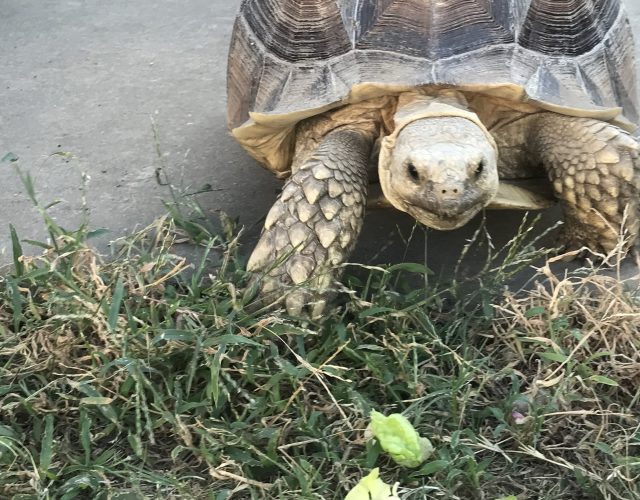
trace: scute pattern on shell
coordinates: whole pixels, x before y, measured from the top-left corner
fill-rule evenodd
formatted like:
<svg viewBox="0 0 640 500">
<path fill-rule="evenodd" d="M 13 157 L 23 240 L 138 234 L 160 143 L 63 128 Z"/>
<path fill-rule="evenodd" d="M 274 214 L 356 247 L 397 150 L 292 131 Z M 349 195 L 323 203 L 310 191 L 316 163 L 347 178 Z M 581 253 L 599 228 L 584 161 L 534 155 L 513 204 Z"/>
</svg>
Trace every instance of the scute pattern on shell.
<svg viewBox="0 0 640 500">
<path fill-rule="evenodd" d="M 277 57 L 293 63 L 316 59 L 321 60 L 348 52 L 352 47 L 345 28 L 342 24 L 341 10 L 334 0 L 330 2 L 314 0 L 291 0 L 263 1 L 259 0 L 251 3 L 249 7 L 243 7 L 247 24 L 255 34 L 260 33 L 259 37 L 266 49 Z"/>
<path fill-rule="evenodd" d="M 432 2 L 428 4 L 424 0 L 388 1 L 379 3 L 387 4 L 374 15 L 367 16 L 360 5 L 359 18 L 365 17 L 368 22 L 354 33 L 353 48 L 357 50 L 389 50 L 412 56 L 434 60 L 477 49 L 487 45 L 495 45 L 513 43 L 514 37 L 509 21 L 509 8 L 504 12 L 496 11 L 495 3 L 487 1 Z"/>
<path fill-rule="evenodd" d="M 618 0 L 601 0 L 588 2 L 584 0 L 541 0 L 532 2 L 518 39 L 518 43 L 525 48 L 545 54 L 563 56 L 577 56 L 587 53 L 603 42 L 603 33 L 607 33 L 614 25 L 620 11 L 620 6 Z"/>
<path fill-rule="evenodd" d="M 638 107 L 632 32 L 620 0 L 244 0 L 236 22 L 229 59 L 228 96 L 228 117 L 230 128 L 235 129 L 248 121 L 250 112 L 282 116 L 342 103 L 357 84 L 401 85 L 506 86 L 522 89 L 524 98 L 567 109 L 594 111 L 621 107 L 627 120 L 638 123 Z"/>
</svg>

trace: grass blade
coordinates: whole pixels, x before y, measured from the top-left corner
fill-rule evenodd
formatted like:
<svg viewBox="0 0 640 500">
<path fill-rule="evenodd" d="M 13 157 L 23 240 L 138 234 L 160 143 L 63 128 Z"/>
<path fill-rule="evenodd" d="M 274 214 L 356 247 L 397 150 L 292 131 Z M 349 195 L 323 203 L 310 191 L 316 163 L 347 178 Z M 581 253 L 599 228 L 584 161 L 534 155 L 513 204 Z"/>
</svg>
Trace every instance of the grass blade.
<svg viewBox="0 0 640 500">
<path fill-rule="evenodd" d="M 53 454 L 53 445 L 54 423 L 54 414 L 47 414 L 45 417 L 45 427 L 42 439 L 39 463 L 39 471 L 46 476 L 51 465 L 51 461 Z"/>
<path fill-rule="evenodd" d="M 12 224 L 9 225 L 12 244 L 13 259 L 16 276 L 19 277 L 23 276 L 24 272 L 24 265 L 22 261 L 23 254 L 23 250 L 15 228 Z"/>
<path fill-rule="evenodd" d="M 214 402 L 214 406 L 217 407 L 218 405 L 220 393 L 220 374 L 221 364 L 222 358 L 226 350 L 226 345 L 222 344 L 218 349 L 210 363 L 210 393 Z"/>
<path fill-rule="evenodd" d="M 23 319 L 23 298 L 20 291 L 16 280 L 12 278 L 8 278 L 7 281 L 10 292 L 11 300 L 11 306 L 13 313 L 13 324 L 14 332 L 17 333 L 20 329 Z"/>
<path fill-rule="evenodd" d="M 109 331 L 112 333 L 116 331 L 118 317 L 124 294 L 124 283 L 121 276 L 119 277 L 116 284 L 108 314 L 107 323 Z"/>
<path fill-rule="evenodd" d="M 91 438 L 90 434 L 91 426 L 91 418 L 85 408 L 80 408 L 80 440 L 84 453 L 84 461 L 85 465 L 89 465 L 91 457 Z"/>
</svg>

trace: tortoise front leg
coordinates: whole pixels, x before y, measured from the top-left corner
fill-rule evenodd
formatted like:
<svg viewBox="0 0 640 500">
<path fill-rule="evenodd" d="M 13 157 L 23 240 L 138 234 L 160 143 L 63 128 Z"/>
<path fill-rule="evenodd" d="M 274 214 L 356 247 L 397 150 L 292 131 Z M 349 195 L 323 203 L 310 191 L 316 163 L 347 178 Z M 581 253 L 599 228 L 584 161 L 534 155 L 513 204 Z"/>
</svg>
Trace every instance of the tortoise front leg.
<svg viewBox="0 0 640 500">
<path fill-rule="evenodd" d="M 609 123 L 592 119 L 571 117 L 542 112 L 535 120 L 533 142 L 535 150 L 547 171 L 556 195 L 564 205 L 565 223 L 562 237 L 569 251 L 585 246 L 596 252 L 608 253 L 616 248 L 622 234 L 626 239 L 625 251 L 636 241 L 639 232 L 640 174 L 639 145 L 628 133 Z"/>
<path fill-rule="evenodd" d="M 267 305 L 283 299 L 288 312 L 294 316 L 305 312 L 315 318 L 320 315 L 331 295 L 331 287 L 340 274 L 338 266 L 347 259 L 354 247 L 362 226 L 367 195 L 367 168 L 372 146 L 372 137 L 356 130 L 340 129 L 327 135 L 310 158 L 288 179 L 280 196 L 268 214 L 262 235 L 248 263 L 248 269 L 259 282 L 260 303 Z"/>
</svg>

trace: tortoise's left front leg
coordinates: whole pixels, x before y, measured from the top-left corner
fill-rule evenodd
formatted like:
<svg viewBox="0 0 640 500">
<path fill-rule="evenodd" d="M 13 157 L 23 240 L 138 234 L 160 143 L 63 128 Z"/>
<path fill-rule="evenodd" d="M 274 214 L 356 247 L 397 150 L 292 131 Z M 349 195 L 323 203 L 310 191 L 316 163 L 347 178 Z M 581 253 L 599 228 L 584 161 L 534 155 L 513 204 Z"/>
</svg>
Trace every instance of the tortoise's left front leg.
<svg viewBox="0 0 640 500">
<path fill-rule="evenodd" d="M 531 149 L 542 162 L 552 183 L 556 196 L 561 200 L 565 215 L 563 238 L 567 250 L 574 250 L 585 246 L 593 251 L 607 253 L 615 249 L 622 234 L 626 239 L 626 251 L 636 241 L 640 227 L 640 173 L 639 146 L 636 140 L 623 130 L 606 122 L 592 119 L 563 116 L 553 113 L 541 113 L 534 119 Z"/>
</svg>

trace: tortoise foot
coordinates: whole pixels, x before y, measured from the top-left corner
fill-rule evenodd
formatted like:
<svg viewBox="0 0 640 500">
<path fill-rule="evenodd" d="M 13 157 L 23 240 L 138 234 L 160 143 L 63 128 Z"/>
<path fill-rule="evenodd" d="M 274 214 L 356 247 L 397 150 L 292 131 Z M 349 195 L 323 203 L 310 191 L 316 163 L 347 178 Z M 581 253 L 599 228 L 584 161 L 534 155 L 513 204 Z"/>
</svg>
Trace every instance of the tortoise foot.
<svg viewBox="0 0 640 500">
<path fill-rule="evenodd" d="M 288 179 L 279 198 L 269 212 L 262 235 L 249 261 L 247 269 L 253 274 L 253 283 L 258 289 L 258 300 L 261 305 L 272 307 L 284 305 L 290 315 L 319 317 L 334 292 L 334 284 L 340 274 L 340 265 L 347 259 L 356 243 L 362 224 L 367 196 L 367 167 L 371 145 L 370 137 L 353 130 L 340 130 L 328 134 L 312 156 Z"/>
<path fill-rule="evenodd" d="M 625 254 L 637 239 L 640 228 L 640 175 L 639 146 L 636 140 L 624 131 L 608 123 L 590 119 L 544 114 L 539 120 L 537 142 L 540 154 L 553 186 L 555 194 L 562 202 L 565 215 L 565 226 L 562 232 L 561 241 L 567 251 L 584 248 L 605 256 L 615 250 Z"/>
</svg>

